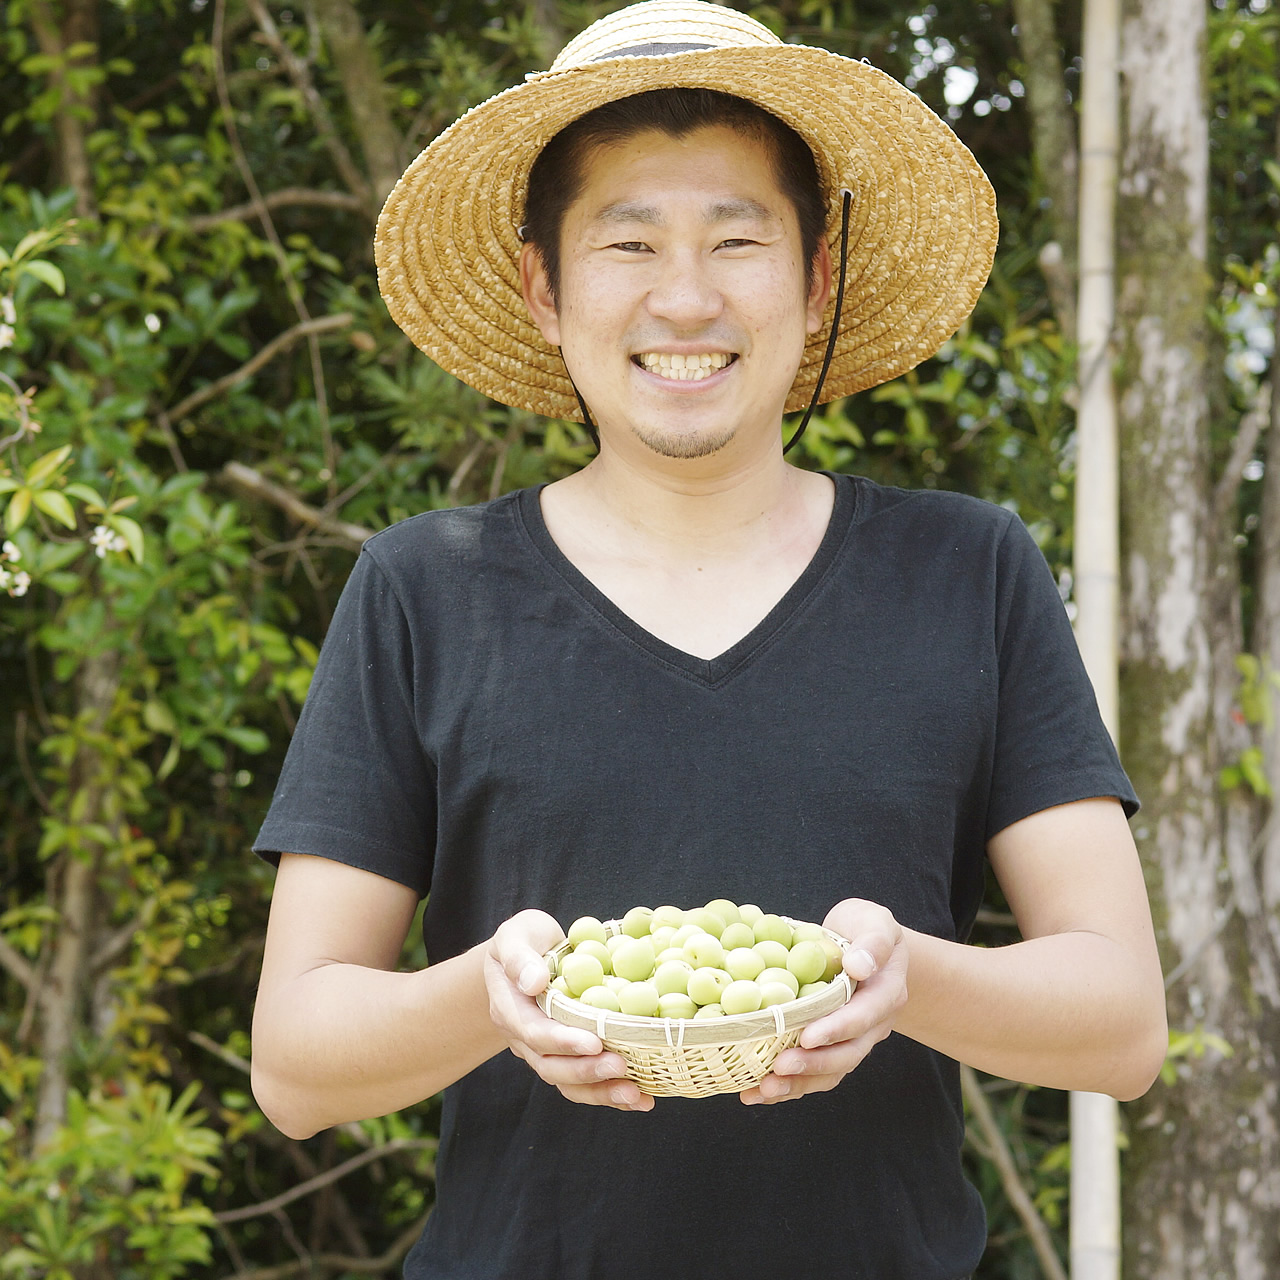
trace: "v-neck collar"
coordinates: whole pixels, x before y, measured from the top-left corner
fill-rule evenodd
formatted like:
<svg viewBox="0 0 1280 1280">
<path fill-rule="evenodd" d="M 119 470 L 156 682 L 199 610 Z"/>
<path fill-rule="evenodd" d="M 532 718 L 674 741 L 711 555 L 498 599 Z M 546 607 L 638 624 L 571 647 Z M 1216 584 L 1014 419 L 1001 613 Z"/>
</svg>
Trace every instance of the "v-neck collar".
<svg viewBox="0 0 1280 1280">
<path fill-rule="evenodd" d="M 818 547 L 806 568 L 763 619 L 736 643 L 712 659 L 704 659 L 669 644 L 644 628 L 613 602 L 574 565 L 553 540 L 543 518 L 540 502 L 542 484 L 518 493 L 517 520 L 539 555 L 586 607 L 607 623 L 623 640 L 639 648 L 657 662 L 707 686 L 719 684 L 748 663 L 784 629 L 819 585 L 837 556 L 854 521 L 859 492 L 853 477 L 824 471 L 834 483 L 835 497 L 829 521 Z"/>
</svg>

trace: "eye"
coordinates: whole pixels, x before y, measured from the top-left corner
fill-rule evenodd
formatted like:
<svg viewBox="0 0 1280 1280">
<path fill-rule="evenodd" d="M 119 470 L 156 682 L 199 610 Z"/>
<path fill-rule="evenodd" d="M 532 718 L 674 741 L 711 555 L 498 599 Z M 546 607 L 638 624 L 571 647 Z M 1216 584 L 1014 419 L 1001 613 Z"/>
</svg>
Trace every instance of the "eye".
<svg viewBox="0 0 1280 1280">
<path fill-rule="evenodd" d="M 753 246 L 760 243 L 748 238 L 730 238 L 721 242 L 717 247 L 734 249 Z"/>
<path fill-rule="evenodd" d="M 641 253 L 649 251 L 649 246 L 642 242 L 631 241 L 627 242 L 617 242 L 608 247 L 628 253 Z"/>
</svg>

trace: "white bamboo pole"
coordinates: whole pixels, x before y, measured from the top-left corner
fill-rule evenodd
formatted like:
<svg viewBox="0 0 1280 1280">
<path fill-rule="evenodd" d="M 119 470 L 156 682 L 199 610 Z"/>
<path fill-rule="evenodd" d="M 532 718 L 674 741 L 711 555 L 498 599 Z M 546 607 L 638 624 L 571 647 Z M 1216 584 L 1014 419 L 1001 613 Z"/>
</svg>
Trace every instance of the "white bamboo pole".
<svg viewBox="0 0 1280 1280">
<path fill-rule="evenodd" d="M 1119 54 L 1120 0 L 1085 0 L 1081 115 L 1078 338 L 1079 389 L 1074 528 L 1074 588 L 1077 607 L 1076 636 L 1106 724 L 1114 739 L 1118 736 L 1118 670 L 1119 552 L 1117 419 L 1111 342 L 1115 311 L 1114 298 L 1115 203 L 1119 148 Z M 1103 1094 L 1077 1092 L 1070 1095 L 1071 1166 L 1069 1247 L 1071 1280 L 1120 1280 L 1120 1209 L 1117 1103 Z"/>
</svg>

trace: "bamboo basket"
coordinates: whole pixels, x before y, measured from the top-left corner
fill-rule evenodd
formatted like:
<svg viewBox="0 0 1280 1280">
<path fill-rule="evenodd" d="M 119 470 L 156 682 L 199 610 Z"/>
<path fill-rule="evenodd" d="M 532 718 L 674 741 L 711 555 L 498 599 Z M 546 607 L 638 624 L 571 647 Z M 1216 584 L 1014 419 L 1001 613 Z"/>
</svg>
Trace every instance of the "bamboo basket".
<svg viewBox="0 0 1280 1280">
<path fill-rule="evenodd" d="M 850 998 L 856 985 L 843 970 L 823 990 L 751 1013 L 700 1020 L 635 1016 L 594 1008 L 549 987 L 537 997 L 537 1005 L 548 1016 L 567 1025 L 594 1032 L 609 1050 L 619 1053 L 627 1065 L 626 1075 L 645 1093 L 655 1096 L 707 1097 L 715 1094 L 739 1092 L 758 1083 L 770 1070 L 779 1053 L 797 1044 L 803 1027 L 840 1007 Z M 553 975 L 572 946 L 567 940 L 544 957 Z M 822 931 L 846 952 L 851 943 L 826 928 Z M 609 936 L 621 932 L 620 920 L 603 921 Z"/>
</svg>

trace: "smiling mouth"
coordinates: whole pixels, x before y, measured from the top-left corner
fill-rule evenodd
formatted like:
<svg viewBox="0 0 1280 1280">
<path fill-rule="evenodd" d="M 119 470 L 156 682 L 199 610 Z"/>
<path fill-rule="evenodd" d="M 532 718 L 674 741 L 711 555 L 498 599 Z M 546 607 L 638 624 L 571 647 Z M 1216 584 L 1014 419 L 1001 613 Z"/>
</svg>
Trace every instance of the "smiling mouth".
<svg viewBox="0 0 1280 1280">
<path fill-rule="evenodd" d="M 669 380 L 690 381 L 699 381 L 709 377 L 737 360 L 738 355 L 721 352 L 681 354 L 646 352 L 631 357 L 633 363 L 648 372 Z"/>
</svg>

